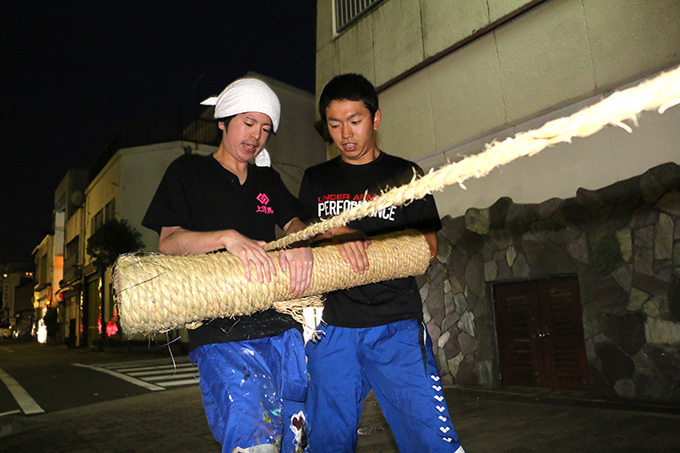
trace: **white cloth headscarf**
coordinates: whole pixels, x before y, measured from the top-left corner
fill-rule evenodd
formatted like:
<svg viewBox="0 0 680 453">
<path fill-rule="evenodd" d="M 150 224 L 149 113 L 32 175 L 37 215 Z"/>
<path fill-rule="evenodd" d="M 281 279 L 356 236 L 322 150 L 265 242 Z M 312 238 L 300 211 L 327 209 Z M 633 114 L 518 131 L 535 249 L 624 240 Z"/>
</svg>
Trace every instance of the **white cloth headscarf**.
<svg viewBox="0 0 680 453">
<path fill-rule="evenodd" d="M 274 92 L 267 84 L 260 80 L 252 78 L 243 78 L 235 81 L 226 87 L 216 99 L 214 117 L 217 119 L 231 116 L 247 112 L 256 112 L 263 113 L 269 116 L 273 124 L 273 131 L 276 132 L 278 128 L 280 119 L 280 103 L 277 96 Z"/>
<path fill-rule="evenodd" d="M 258 112 L 268 115 L 272 122 L 273 132 L 277 131 L 280 119 L 280 102 L 276 94 L 267 84 L 260 80 L 252 78 L 242 78 L 231 83 L 215 98 L 211 98 L 202 104 L 209 105 L 215 105 L 214 117 L 218 119 L 248 112 Z M 256 157 L 255 162 L 257 166 L 271 166 L 270 154 L 263 148 Z"/>
</svg>

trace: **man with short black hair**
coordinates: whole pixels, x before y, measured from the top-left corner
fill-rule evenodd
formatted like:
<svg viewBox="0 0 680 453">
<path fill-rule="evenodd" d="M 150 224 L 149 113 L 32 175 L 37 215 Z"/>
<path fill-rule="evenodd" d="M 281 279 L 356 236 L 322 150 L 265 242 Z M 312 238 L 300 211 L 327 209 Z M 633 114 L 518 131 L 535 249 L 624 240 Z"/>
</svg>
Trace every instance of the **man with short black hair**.
<svg viewBox="0 0 680 453">
<path fill-rule="evenodd" d="M 353 452 L 357 442 L 357 427 L 361 417 L 363 400 L 372 388 L 391 428 L 401 452 L 463 452 L 450 419 L 430 339 L 422 319 L 422 304 L 415 278 L 411 277 L 361 286 L 328 294 L 323 313 L 320 339 L 306 345 L 310 378 L 307 406 L 311 450 L 315 452 Z M 422 170 L 412 162 L 385 153 L 377 147 L 376 136 L 381 120 L 378 97 L 372 84 L 359 74 L 344 74 L 334 78 L 324 88 L 319 101 L 319 112 L 340 154 L 337 158 L 307 169 L 303 177 L 299 198 L 317 218 L 332 216 L 379 195 L 383 190 L 409 182 L 415 173 L 422 174 Z M 325 233 L 325 237 L 336 243 L 343 258 L 355 272 L 365 272 L 370 266 L 365 249 L 370 246 L 370 236 L 412 228 L 420 230 L 427 240 L 433 259 L 437 251 L 437 231 L 442 227 L 433 196 L 398 207 L 389 207 L 373 215 Z"/>
<path fill-rule="evenodd" d="M 277 131 L 280 115 L 280 103 L 275 93 L 263 81 L 247 78 L 234 81 L 219 95 L 215 109 L 215 117 L 222 136 L 220 146 L 213 155 L 183 155 L 170 164 L 141 224 L 160 233 L 159 249 L 165 254 L 178 255 L 225 251 L 239 257 L 247 280 L 269 281 L 277 271 L 275 264 L 261 246 L 275 239 L 275 226 L 279 225 L 287 234 L 305 228 L 299 218 L 305 209 L 286 188 L 277 172 L 270 168 L 257 166 L 251 163 L 262 152 L 271 134 Z M 304 452 L 306 448 L 304 401 L 307 387 L 307 376 L 301 325 L 291 317 L 271 309 L 246 316 L 205 320 L 201 326 L 189 332 L 191 360 L 198 363 L 203 403 L 211 430 L 225 452 Z M 279 252 L 280 269 L 289 270 L 291 299 L 301 295 L 311 282 L 312 256 L 309 247 L 295 247 Z M 255 275 L 250 274 L 254 265 Z"/>
</svg>

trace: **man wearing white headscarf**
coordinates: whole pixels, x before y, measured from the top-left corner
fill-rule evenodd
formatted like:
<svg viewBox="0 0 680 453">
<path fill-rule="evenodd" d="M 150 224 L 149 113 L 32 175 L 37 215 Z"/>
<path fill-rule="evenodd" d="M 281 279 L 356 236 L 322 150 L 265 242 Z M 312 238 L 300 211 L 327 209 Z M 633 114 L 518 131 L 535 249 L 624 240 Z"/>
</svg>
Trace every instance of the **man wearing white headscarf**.
<svg viewBox="0 0 680 453">
<path fill-rule="evenodd" d="M 266 166 L 252 164 L 263 151 L 270 136 L 278 130 L 280 116 L 280 103 L 275 93 L 263 81 L 245 77 L 230 84 L 215 100 L 215 117 L 222 136 L 217 152 L 209 156 L 186 154 L 172 162 L 165 174 L 141 224 L 158 232 L 160 252 L 172 255 L 196 254 L 223 251 L 234 254 L 242 262 L 246 279 L 264 282 L 277 273 L 276 266 L 261 246 L 275 238 L 275 226 L 279 225 L 287 234 L 305 228 L 299 217 L 304 217 L 304 208 L 286 188 L 277 172 Z M 211 430 L 225 452 L 306 452 L 304 399 L 306 394 L 307 376 L 301 326 L 289 316 L 270 310 L 247 316 L 205 320 L 200 327 L 189 331 L 189 358 L 198 364 L 204 407 Z M 290 273 L 291 299 L 300 296 L 311 282 L 312 254 L 308 247 L 302 246 L 279 253 L 279 266 Z"/>
</svg>

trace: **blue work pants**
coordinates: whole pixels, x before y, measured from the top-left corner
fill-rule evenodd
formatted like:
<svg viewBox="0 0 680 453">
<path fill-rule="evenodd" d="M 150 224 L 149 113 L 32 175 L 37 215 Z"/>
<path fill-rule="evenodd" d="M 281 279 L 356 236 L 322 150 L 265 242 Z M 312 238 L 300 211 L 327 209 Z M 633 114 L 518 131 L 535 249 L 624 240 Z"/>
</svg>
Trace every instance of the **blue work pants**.
<svg viewBox="0 0 680 453">
<path fill-rule="evenodd" d="M 277 452 L 298 453 L 307 451 L 306 418 L 304 407 L 307 385 L 307 375 L 302 334 L 297 330 L 293 329 L 276 336 L 244 341 L 212 344 L 199 347 L 190 353 L 191 360 L 198 363 L 203 404 L 211 431 L 222 447 L 223 452 L 241 451 L 263 453 Z"/>
<path fill-rule="evenodd" d="M 310 379 L 306 405 L 308 417 L 310 450 L 315 453 L 350 453 L 355 451 L 358 438 L 357 429 L 361 417 L 364 399 L 372 388 L 401 453 L 419 453 L 434 452 L 459 453 L 463 452 L 453 427 L 445 399 L 430 339 L 423 323 L 417 320 L 406 320 L 369 328 L 347 328 L 322 324 L 317 328 L 323 332 L 319 340 L 307 343 L 308 368 Z"/>
</svg>

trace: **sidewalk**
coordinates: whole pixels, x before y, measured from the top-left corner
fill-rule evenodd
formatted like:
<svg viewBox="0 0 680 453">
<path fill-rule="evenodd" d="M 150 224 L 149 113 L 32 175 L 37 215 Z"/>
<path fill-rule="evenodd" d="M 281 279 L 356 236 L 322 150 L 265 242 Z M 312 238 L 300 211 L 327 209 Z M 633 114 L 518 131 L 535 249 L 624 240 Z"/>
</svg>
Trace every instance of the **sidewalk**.
<svg viewBox="0 0 680 453">
<path fill-rule="evenodd" d="M 445 394 L 454 425 L 466 453 L 529 452 L 680 452 L 680 405 L 647 405 L 584 399 L 581 392 L 560 391 L 534 388 L 486 389 L 479 387 L 445 388 Z M 366 399 L 364 406 L 364 413 L 360 429 L 374 434 L 359 436 L 357 453 L 397 453 L 397 449 L 375 399 Z"/>
<path fill-rule="evenodd" d="M 646 407 L 580 400 L 546 391 L 489 391 L 481 389 L 447 388 L 445 393 L 454 421 L 454 426 L 467 452 L 620 452 L 625 451 L 680 452 L 680 413 L 677 408 L 653 406 Z M 102 452 L 219 452 L 219 446 L 212 437 L 204 417 L 198 385 L 100 403 L 79 408 L 33 416 L 13 415 L 0 419 L 0 452 L 70 452 L 79 453 Z M 392 453 L 398 451 L 375 400 L 372 396 L 366 401 L 357 453 Z"/>
</svg>

